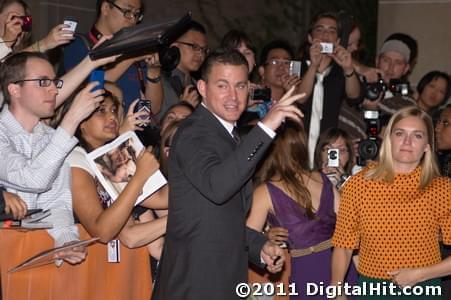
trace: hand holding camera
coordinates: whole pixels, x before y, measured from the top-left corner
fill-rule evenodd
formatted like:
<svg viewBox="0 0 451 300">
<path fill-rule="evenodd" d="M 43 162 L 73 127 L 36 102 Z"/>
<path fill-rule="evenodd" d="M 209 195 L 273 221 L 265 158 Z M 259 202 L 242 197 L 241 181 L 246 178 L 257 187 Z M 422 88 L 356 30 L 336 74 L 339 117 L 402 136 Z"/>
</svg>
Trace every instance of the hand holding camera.
<svg viewBox="0 0 451 300">
<path fill-rule="evenodd" d="M 348 51 L 343 47 L 337 43 L 337 44 L 334 45 L 333 52 L 329 54 L 332 58 L 343 70 L 345 74 L 349 74 L 354 71 L 352 63 L 352 60 L 351 53 Z"/>
<path fill-rule="evenodd" d="M 40 42 L 40 48 L 41 51 L 45 51 L 56 48 L 57 47 L 61 45 L 66 44 L 70 42 L 74 39 L 73 33 L 70 29 L 69 25 L 65 24 L 60 24 L 52 28 L 45 38 Z"/>
<path fill-rule="evenodd" d="M 7 17 L 5 25 L 3 37 L 3 41 L 9 46 L 14 45 L 20 38 L 22 33 L 25 32 L 31 31 L 31 16 L 20 16 L 14 13 L 10 13 Z"/>
<path fill-rule="evenodd" d="M 140 100 L 141 99 L 135 99 L 130 105 L 126 115 L 125 116 L 119 129 L 119 134 L 121 134 L 128 131 L 142 131 L 144 130 L 143 126 L 139 126 L 143 123 L 143 119 L 148 116 L 148 112 L 142 111 L 137 111 L 138 109 L 137 105 Z"/>
<path fill-rule="evenodd" d="M 291 75 L 285 74 L 287 75 L 282 75 L 281 79 L 285 91 L 287 91 L 292 87 L 296 87 L 301 84 L 302 81 L 300 77 L 295 75 Z"/>
</svg>

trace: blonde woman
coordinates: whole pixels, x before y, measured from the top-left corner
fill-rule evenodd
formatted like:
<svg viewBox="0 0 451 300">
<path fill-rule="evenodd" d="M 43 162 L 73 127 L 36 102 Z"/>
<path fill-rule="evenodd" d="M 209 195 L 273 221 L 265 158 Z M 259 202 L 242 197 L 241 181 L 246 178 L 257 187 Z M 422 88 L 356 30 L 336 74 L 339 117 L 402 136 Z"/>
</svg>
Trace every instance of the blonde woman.
<svg viewBox="0 0 451 300">
<path fill-rule="evenodd" d="M 379 163 L 370 166 L 351 178 L 343 187 L 337 221 L 333 241 L 335 247 L 332 258 L 332 284 L 343 282 L 344 273 L 350 261 L 353 249 L 359 249 L 359 265 L 360 283 L 377 283 L 389 286 L 391 282 L 402 286 L 407 282 L 399 276 L 403 269 L 433 266 L 441 261 L 439 245 L 440 237 L 446 245 L 451 243 L 451 218 L 450 214 L 451 192 L 451 183 L 448 178 L 440 177 L 434 154 L 434 127 L 428 114 L 416 107 L 407 107 L 394 114 L 388 124 L 381 147 Z M 441 282 L 437 279 L 420 282 L 424 286 L 439 286 Z M 417 281 L 412 281 L 408 283 L 416 285 Z M 404 294 L 405 299 L 410 299 L 408 295 Z M 388 295 L 383 299 L 391 299 Z M 419 280 L 429 279 L 425 277 Z"/>
</svg>

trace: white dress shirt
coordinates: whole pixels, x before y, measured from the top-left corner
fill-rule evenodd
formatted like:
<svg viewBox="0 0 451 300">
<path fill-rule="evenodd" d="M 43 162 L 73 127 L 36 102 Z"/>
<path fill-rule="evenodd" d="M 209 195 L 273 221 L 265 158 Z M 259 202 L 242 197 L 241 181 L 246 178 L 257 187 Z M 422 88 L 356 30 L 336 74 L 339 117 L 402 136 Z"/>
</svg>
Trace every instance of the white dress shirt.
<svg viewBox="0 0 451 300">
<path fill-rule="evenodd" d="M 51 210 L 51 215 L 42 221 L 53 223 L 53 228 L 48 231 L 55 241 L 55 246 L 59 246 L 65 243 L 79 238 L 78 231 L 74 223 L 72 207 L 71 182 L 71 173 L 69 165 L 65 161 L 66 157 L 78 142 L 77 138 L 70 136 L 63 128 L 54 129 L 40 122 L 34 127 L 31 133 L 26 131 L 10 112 L 6 104 L 0 114 L 0 185 L 6 188 L 10 192 L 17 194 L 26 202 L 28 209 L 38 208 Z"/>
</svg>

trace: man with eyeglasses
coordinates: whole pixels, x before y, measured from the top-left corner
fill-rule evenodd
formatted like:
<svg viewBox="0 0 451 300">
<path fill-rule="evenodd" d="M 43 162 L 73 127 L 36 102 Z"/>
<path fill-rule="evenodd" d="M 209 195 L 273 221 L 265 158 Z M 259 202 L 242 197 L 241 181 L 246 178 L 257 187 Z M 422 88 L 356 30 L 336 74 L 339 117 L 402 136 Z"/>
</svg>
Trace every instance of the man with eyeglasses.
<svg viewBox="0 0 451 300">
<path fill-rule="evenodd" d="M 358 104 L 363 101 L 363 86 L 353 68 L 351 54 L 346 49 L 339 44 L 340 26 L 339 20 L 336 14 L 332 12 L 322 12 L 315 16 L 311 24 L 307 37 L 307 47 L 304 53 L 308 54 L 303 60 L 303 80 L 301 84 L 301 90 L 307 93 L 307 97 L 303 98 L 300 102 L 304 104 L 300 107 L 305 114 L 304 123 L 308 136 L 308 145 L 310 166 L 313 168 L 314 163 L 313 160 L 314 152 L 319 135 L 327 129 L 331 127 L 337 127 L 340 109 L 344 99 L 351 105 Z"/>
<path fill-rule="evenodd" d="M 168 108 L 182 100 L 190 103 L 193 107 L 197 106 L 200 100 L 200 96 L 196 88 L 196 81 L 191 77 L 192 73 L 198 71 L 209 51 L 206 35 L 206 31 L 203 25 L 195 21 L 191 21 L 187 31 L 175 42 L 170 46 L 177 46 L 180 52 L 180 60 L 176 68 L 169 74 L 163 74 L 163 82 L 164 96 L 160 113 L 156 116 L 160 119 L 164 115 Z"/>
<path fill-rule="evenodd" d="M 262 49 L 260 57 L 260 66 L 258 70 L 261 77 L 262 84 L 271 89 L 271 99 L 276 102 L 293 86 L 298 87 L 301 81 L 300 77 L 293 75 L 289 75 L 289 68 L 291 61 L 294 57 L 294 52 L 291 46 L 288 42 L 281 40 L 275 40 L 266 44 Z"/>
<path fill-rule="evenodd" d="M 97 20 L 89 32 L 85 35 L 76 34 L 74 41 L 64 48 L 64 59 L 62 63 L 62 69 L 66 71 L 69 70 L 79 63 L 87 54 L 92 45 L 96 44 L 102 36 L 113 35 L 123 28 L 134 26 L 143 19 L 143 5 L 142 0 L 97 0 Z M 158 55 L 154 55 L 150 55 L 121 60 L 112 67 L 108 68 L 105 73 L 105 79 L 109 81 L 116 82 L 124 93 L 124 104 L 126 112 L 133 101 L 138 98 L 143 98 L 151 100 L 151 109 L 154 114 L 160 112 L 160 107 L 163 96 L 163 91 L 161 83 Z"/>
<path fill-rule="evenodd" d="M 39 276 L 28 276 L 26 280 L 19 280 L 17 276 L 5 272 L 34 254 L 55 246 L 61 246 L 79 239 L 79 232 L 74 224 L 70 180 L 70 167 L 64 161 L 78 141 L 73 135 L 79 123 L 92 113 L 103 99 L 103 90 L 91 91 L 96 83 L 91 83 L 77 95 L 67 113 L 56 130 L 45 124 L 42 120 L 54 116 L 57 95 L 64 82 L 56 77 L 52 66 L 44 54 L 33 52 L 22 52 L 10 56 L 0 67 L 0 81 L 5 100 L 5 104 L 0 114 L 0 185 L 10 192 L 18 195 L 25 203 L 28 209 L 37 209 L 50 210 L 51 215 L 43 220 L 54 225 L 45 232 L 40 230 L 28 232 L 0 231 L 0 245 L 2 245 L 2 257 L 6 259 L 0 259 L 1 280 L 8 283 L 4 288 L 12 286 L 18 289 L 5 291 L 9 299 L 21 298 L 17 293 L 33 292 L 30 287 L 38 281 L 43 284 L 48 283 L 42 286 L 42 295 L 51 294 L 52 278 L 45 279 L 33 278 Z M 82 263 L 86 255 L 86 249 L 73 248 L 60 252 L 58 257 L 72 264 Z M 15 260 L 8 259 L 10 255 L 7 251 L 15 252 L 18 248 L 22 251 L 20 255 L 11 255 Z M 62 260 L 58 259 L 57 266 L 61 265 Z"/>
</svg>

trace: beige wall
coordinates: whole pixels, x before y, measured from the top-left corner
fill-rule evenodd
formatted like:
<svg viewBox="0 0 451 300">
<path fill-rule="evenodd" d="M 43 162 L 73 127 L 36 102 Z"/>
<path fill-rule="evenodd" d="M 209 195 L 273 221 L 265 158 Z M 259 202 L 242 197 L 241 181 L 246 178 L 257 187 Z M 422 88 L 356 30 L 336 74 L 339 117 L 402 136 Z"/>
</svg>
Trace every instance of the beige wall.
<svg viewBox="0 0 451 300">
<path fill-rule="evenodd" d="M 451 73 L 451 0 L 379 0 L 378 25 L 378 40 L 377 45 L 379 47 L 387 36 L 394 32 L 403 32 L 408 34 L 415 38 L 419 45 L 419 49 L 418 62 L 410 78 L 413 85 L 416 85 L 420 78 L 426 73 L 432 70 L 436 69 Z"/>
</svg>

